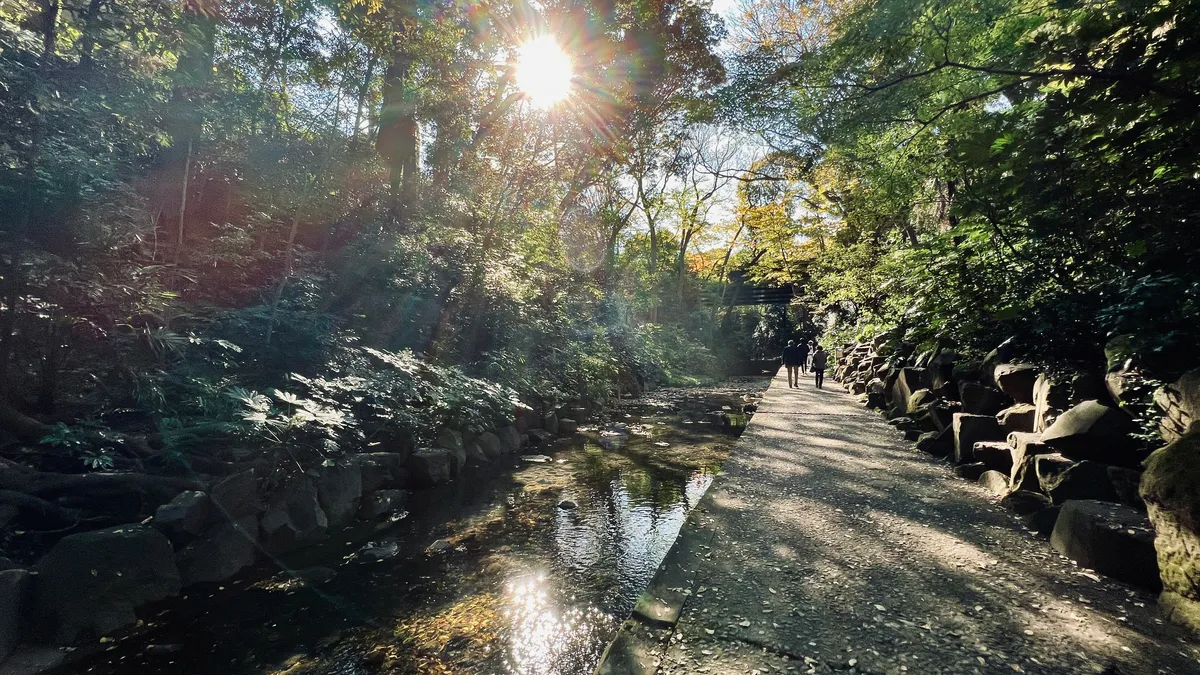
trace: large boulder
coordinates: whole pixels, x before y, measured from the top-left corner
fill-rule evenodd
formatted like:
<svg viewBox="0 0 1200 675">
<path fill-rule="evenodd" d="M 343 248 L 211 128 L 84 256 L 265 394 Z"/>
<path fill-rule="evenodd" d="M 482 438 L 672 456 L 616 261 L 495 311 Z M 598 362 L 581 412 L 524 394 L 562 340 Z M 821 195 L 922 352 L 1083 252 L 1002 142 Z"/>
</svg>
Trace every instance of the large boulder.
<svg viewBox="0 0 1200 675">
<path fill-rule="evenodd" d="M 396 432 L 385 436 L 380 440 L 369 445 L 372 453 L 378 452 L 401 455 L 404 461 L 415 450 L 416 444 L 415 439 L 410 432 L 404 431 L 402 432 Z"/>
<path fill-rule="evenodd" d="M 950 350 L 941 350 L 931 359 L 927 368 L 932 389 L 937 390 L 948 387 L 954 390 L 957 395 L 957 388 L 953 386 L 955 365 L 960 361 L 961 357 L 958 353 Z"/>
<path fill-rule="evenodd" d="M 939 431 L 938 425 L 936 420 L 930 413 L 931 407 L 922 407 L 912 414 L 910 418 L 918 431 L 918 433 L 934 431 Z"/>
<path fill-rule="evenodd" d="M 448 450 L 436 448 L 417 449 L 409 458 L 408 467 L 415 483 L 420 486 L 429 487 L 447 483 L 451 480 L 455 460 L 453 456 Z"/>
<path fill-rule="evenodd" d="M 1039 373 L 1035 366 L 1024 364 L 1001 364 L 994 367 L 993 378 L 999 389 L 1018 403 L 1034 404 L 1034 385 Z"/>
<path fill-rule="evenodd" d="M 461 432 L 444 426 L 438 433 L 435 440 L 436 446 L 444 449 L 453 451 L 464 448 L 464 440 Z"/>
<path fill-rule="evenodd" d="M 366 494 L 385 488 L 399 488 L 407 486 L 409 473 L 405 465 L 408 454 L 380 452 L 373 452 L 356 455 L 356 463 L 360 470 L 361 493 Z"/>
<path fill-rule="evenodd" d="M 926 370 L 922 368 L 901 368 L 891 389 L 893 406 L 906 407 L 909 400 L 913 393 L 921 389 L 929 389 L 929 383 Z"/>
<path fill-rule="evenodd" d="M 199 535 L 210 522 L 211 499 L 207 493 L 200 491 L 184 491 L 169 502 L 158 507 L 152 522 L 161 531 L 173 538 L 179 538 Z"/>
<path fill-rule="evenodd" d="M 1111 399 L 1121 406 L 1140 404 L 1151 386 L 1145 374 L 1131 362 L 1127 362 L 1119 368 L 1106 373 L 1104 380 L 1106 390 Z"/>
<path fill-rule="evenodd" d="M 1079 462 L 1073 462 L 1064 468 L 1056 466 L 1054 471 L 1043 471 L 1039 464 L 1039 475 L 1042 491 L 1049 496 L 1053 504 L 1062 504 L 1070 500 L 1095 500 L 1113 502 L 1120 501 L 1109 477 L 1107 466 L 1093 461 L 1086 460 Z M 1043 455 L 1039 459 L 1054 457 L 1053 455 Z"/>
<path fill-rule="evenodd" d="M 449 450 L 451 457 L 451 477 L 456 476 L 462 472 L 470 460 L 470 456 L 465 446 L 453 450 Z M 471 444 L 477 448 L 477 444 Z"/>
<path fill-rule="evenodd" d="M 559 432 L 559 421 L 557 415 L 553 412 L 548 412 L 543 418 L 543 429 L 547 432 L 553 435 L 557 435 Z"/>
<path fill-rule="evenodd" d="M 1020 489 L 1014 489 L 1001 499 L 1000 505 L 1018 515 L 1027 516 L 1040 511 L 1051 506 L 1050 499 L 1041 493 Z"/>
<path fill-rule="evenodd" d="M 921 451 L 937 457 L 945 457 L 953 452 L 953 433 L 947 430 L 922 433 L 918 438 L 916 444 L 917 449 Z"/>
<path fill-rule="evenodd" d="M 937 398 L 930 389 L 919 389 L 911 394 L 907 399 L 906 412 L 911 414 L 934 402 Z"/>
<path fill-rule="evenodd" d="M 994 470 L 986 470 L 979 478 L 977 482 L 980 486 L 998 496 L 1004 496 L 1009 490 L 1009 478 L 1007 474 L 1003 472 Z"/>
<path fill-rule="evenodd" d="M 519 451 L 524 445 L 524 436 L 513 426 L 507 426 L 496 430 L 496 434 L 502 444 L 503 448 L 506 453 L 514 453 Z"/>
<path fill-rule="evenodd" d="M 1036 406 L 1032 404 L 1019 403 L 1002 410 L 996 415 L 997 421 L 1006 435 L 1015 432 L 1031 432 L 1035 431 Z"/>
<path fill-rule="evenodd" d="M 1040 374 L 1034 384 L 1034 404 L 1035 408 L 1034 421 L 1034 428 L 1030 431 L 1039 432 L 1044 431 L 1062 411 L 1070 405 L 1070 387 L 1056 381 L 1046 374 Z"/>
<path fill-rule="evenodd" d="M 953 422 L 953 415 L 961 410 L 958 404 L 954 402 L 944 401 L 938 401 L 929 407 L 926 414 L 937 431 L 951 430 Z"/>
<path fill-rule="evenodd" d="M 953 416 L 954 456 L 956 463 L 966 463 L 974 461 L 973 456 L 974 444 L 983 441 L 990 441 L 1003 440 L 1005 435 L 1000 428 L 994 416 L 986 415 L 974 415 L 962 413 L 957 413 Z"/>
<path fill-rule="evenodd" d="M 410 492 L 402 490 L 380 490 L 365 497 L 360 508 L 360 515 L 368 519 L 375 519 L 400 513 L 404 511 L 410 498 Z"/>
<path fill-rule="evenodd" d="M 1049 538 L 1052 533 L 1058 517 L 1061 511 L 1062 506 L 1050 506 L 1025 516 L 1024 521 L 1026 526 L 1041 536 Z"/>
<path fill-rule="evenodd" d="M 351 522 L 358 508 L 358 503 L 363 493 L 362 469 L 358 462 L 344 459 L 333 465 L 320 467 L 316 483 L 319 503 L 332 526 L 343 526 Z"/>
<path fill-rule="evenodd" d="M 1043 493 L 1048 495 L 1047 487 L 1056 480 L 1058 476 L 1073 466 L 1076 462 L 1058 453 L 1039 454 L 1032 459 L 1033 470 L 1037 480 L 1037 489 Z"/>
<path fill-rule="evenodd" d="M 219 482 L 211 489 L 210 493 L 213 517 L 228 520 L 237 519 L 245 516 L 257 514 L 260 504 L 257 489 L 255 470 L 251 469 L 226 478 Z"/>
<path fill-rule="evenodd" d="M 987 386 L 973 382 L 965 381 L 960 384 L 959 393 L 959 398 L 962 404 L 962 411 L 969 414 L 986 415 L 996 415 L 1001 410 L 1008 406 L 1011 401 L 1006 395 Z"/>
<path fill-rule="evenodd" d="M 571 418 L 559 418 L 559 434 L 563 436 L 570 436 L 575 434 L 579 425 L 576 420 Z"/>
<path fill-rule="evenodd" d="M 972 455 L 974 461 L 983 463 L 989 470 L 1000 471 L 1004 473 L 1006 478 L 1012 474 L 1012 459 L 1011 449 L 1006 441 L 981 441 L 973 444 Z"/>
<path fill-rule="evenodd" d="M 1032 460 L 1036 455 L 1053 453 L 1053 449 L 1041 442 L 1040 434 L 1032 433 L 1014 432 L 1009 434 L 1007 439 L 1012 459 L 1012 469 L 1010 475 L 1010 480 L 1015 489 L 1038 490 L 1039 486 Z"/>
<path fill-rule="evenodd" d="M 478 437 L 476 441 L 487 458 L 491 460 L 499 459 L 504 453 L 504 446 L 501 440 L 496 434 L 489 432 L 485 432 Z"/>
<path fill-rule="evenodd" d="M 1138 509 L 1142 511 L 1146 511 L 1146 506 L 1139 493 L 1139 488 L 1143 473 L 1141 470 L 1115 466 L 1107 466 L 1107 475 L 1119 502 Z"/>
<path fill-rule="evenodd" d="M 991 385 L 995 385 L 995 370 L 997 366 L 1009 362 L 1012 357 L 1016 355 L 1012 344 L 1015 338 L 1008 338 L 985 356 L 981 365 L 980 376 L 984 384 Z"/>
<path fill-rule="evenodd" d="M 954 364 L 951 375 L 952 380 L 959 383 L 968 381 L 977 382 L 981 379 L 982 362 L 971 360 L 959 360 Z"/>
<path fill-rule="evenodd" d="M 83 639 L 96 639 L 119 628 L 136 622 L 135 609 L 142 605 L 176 595 L 182 587 L 170 541 L 158 531 L 142 525 L 128 525 L 71 535 L 60 540 L 38 564 L 34 592 L 35 616 L 59 644 L 68 645 Z"/>
<path fill-rule="evenodd" d="M 24 569 L 8 569 L 0 572 L 0 664 L 4 661 L 21 639 L 26 616 L 30 608 L 30 598 L 33 586 L 33 581 L 30 572 Z"/>
<path fill-rule="evenodd" d="M 1154 402 L 1161 411 L 1160 432 L 1163 440 L 1169 443 L 1176 441 L 1190 430 L 1200 431 L 1200 368 L 1186 373 L 1175 382 L 1161 387 L 1154 393 Z"/>
<path fill-rule="evenodd" d="M 261 521 L 261 533 L 264 546 L 272 553 L 285 553 L 318 542 L 326 536 L 328 529 L 328 519 L 319 502 L 316 488 L 307 476 L 296 476 L 287 482 L 263 515 Z"/>
<path fill-rule="evenodd" d="M 1132 452 L 1136 445 L 1130 434 L 1136 431 L 1136 426 L 1128 414 L 1117 408 L 1104 405 L 1096 400 L 1082 402 L 1063 413 L 1042 435 L 1042 441 L 1066 456 L 1076 459 L 1090 459 L 1117 464 L 1128 464 L 1136 460 Z"/>
<path fill-rule="evenodd" d="M 972 481 L 976 481 L 989 469 L 981 462 L 973 462 L 964 464 L 957 465 L 952 468 L 952 472 L 957 476 Z"/>
<path fill-rule="evenodd" d="M 444 428 L 439 431 L 436 441 L 436 446 L 449 452 L 452 458 L 451 475 L 458 475 L 465 467 L 469 458 L 469 454 L 463 436 L 460 431 Z"/>
<path fill-rule="evenodd" d="M 258 519 L 251 514 L 231 522 L 218 523 L 176 554 L 176 561 L 183 585 L 223 581 L 255 562 L 258 545 Z"/>
<path fill-rule="evenodd" d="M 467 464 L 472 465 L 485 465 L 492 461 L 487 455 L 477 441 L 474 440 L 466 445 L 464 452 Z M 547 434 L 543 429 L 530 429 L 530 439 L 540 438 L 539 434 Z"/>
<path fill-rule="evenodd" d="M 1120 334 L 1110 338 L 1104 347 L 1104 352 L 1107 370 L 1114 371 L 1131 362 L 1137 351 L 1136 344 L 1136 336 L 1129 334 Z"/>
<path fill-rule="evenodd" d="M 1200 432 L 1192 432 L 1151 454 L 1145 464 L 1140 491 L 1157 534 L 1155 544 L 1163 588 L 1160 604 L 1170 618 L 1200 633 Z"/>
<path fill-rule="evenodd" d="M 516 402 L 513 407 L 513 424 L 517 428 L 519 433 L 523 434 L 527 433 L 530 429 L 541 425 L 541 418 L 536 413 L 532 407 L 520 402 Z"/>
<path fill-rule="evenodd" d="M 1054 549 L 1082 566 L 1131 584 L 1153 589 L 1161 588 L 1154 543 L 1155 533 L 1145 515 L 1135 509 L 1119 504 L 1092 500 L 1072 500 L 1063 504 L 1051 536 L 1051 543 Z"/>
<path fill-rule="evenodd" d="M 866 403 L 866 407 L 870 409 L 884 409 L 887 407 L 886 396 L 887 387 L 883 379 L 875 377 L 866 382 L 865 391 L 867 396 Z"/>
</svg>

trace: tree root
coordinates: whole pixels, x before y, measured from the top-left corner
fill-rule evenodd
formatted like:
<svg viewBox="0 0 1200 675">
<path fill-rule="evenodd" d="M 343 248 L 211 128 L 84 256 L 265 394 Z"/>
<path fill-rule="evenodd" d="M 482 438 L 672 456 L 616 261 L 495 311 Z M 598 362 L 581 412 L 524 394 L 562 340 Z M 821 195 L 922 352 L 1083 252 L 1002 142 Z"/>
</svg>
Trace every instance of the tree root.
<svg viewBox="0 0 1200 675">
<path fill-rule="evenodd" d="M 0 404 L 0 429 L 7 431 L 24 443 L 32 445 L 39 444 L 42 439 L 54 432 L 54 427 L 26 415 L 8 405 Z M 118 439 L 116 446 L 124 454 L 135 460 L 153 457 L 161 453 L 161 449 L 155 447 L 158 437 L 120 434 L 111 434 L 107 437 L 103 437 L 97 433 L 84 430 L 81 435 L 98 446 L 113 445 L 112 438 Z"/>
<path fill-rule="evenodd" d="M 0 504 L 8 504 L 16 507 L 23 512 L 34 514 L 39 519 L 53 525 L 60 526 L 65 525 L 67 530 L 83 521 L 83 516 L 79 511 L 64 508 L 41 498 L 22 492 L 0 489 Z"/>
<path fill-rule="evenodd" d="M 43 472 L 23 473 L 0 471 L 0 490 L 11 490 L 45 498 L 57 496 L 67 493 L 118 493 L 135 492 L 154 497 L 160 497 L 165 502 L 184 490 L 203 490 L 207 486 L 201 481 L 193 479 L 158 476 L 140 473 L 106 473 L 64 474 Z"/>
</svg>

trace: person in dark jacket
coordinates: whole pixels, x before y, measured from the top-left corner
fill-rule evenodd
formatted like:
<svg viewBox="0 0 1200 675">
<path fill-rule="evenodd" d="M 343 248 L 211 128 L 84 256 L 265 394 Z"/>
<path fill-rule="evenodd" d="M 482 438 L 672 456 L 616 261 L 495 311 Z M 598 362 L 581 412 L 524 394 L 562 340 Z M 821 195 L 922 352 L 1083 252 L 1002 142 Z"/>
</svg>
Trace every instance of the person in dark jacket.
<svg viewBox="0 0 1200 675">
<path fill-rule="evenodd" d="M 800 354 L 799 373 L 807 373 L 807 365 L 811 351 L 809 342 L 801 341 L 797 348 Z"/>
<path fill-rule="evenodd" d="M 828 354 L 822 347 L 818 346 L 817 351 L 813 354 L 812 367 L 817 388 L 822 388 L 824 372 L 827 366 L 828 360 Z"/>
<path fill-rule="evenodd" d="M 790 340 L 782 352 L 782 360 L 788 375 L 789 388 L 793 388 L 798 387 L 798 378 L 799 370 L 804 362 L 805 357 L 801 355 L 801 350 L 796 345 L 794 340 Z"/>
</svg>

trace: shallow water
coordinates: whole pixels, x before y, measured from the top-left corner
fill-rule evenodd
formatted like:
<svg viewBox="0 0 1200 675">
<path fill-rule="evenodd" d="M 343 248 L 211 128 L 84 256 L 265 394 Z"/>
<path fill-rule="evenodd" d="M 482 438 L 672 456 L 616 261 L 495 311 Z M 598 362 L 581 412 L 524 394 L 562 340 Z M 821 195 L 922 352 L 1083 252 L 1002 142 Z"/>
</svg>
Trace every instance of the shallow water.
<svg viewBox="0 0 1200 675">
<path fill-rule="evenodd" d="M 189 589 L 188 595 L 147 614 L 143 626 L 95 649 L 104 650 L 64 670 L 73 673 L 284 673 L 359 674 L 386 672 L 516 673 L 538 675 L 589 673 L 669 549 L 687 515 L 703 495 L 744 423 L 743 396 L 765 389 L 766 381 L 744 378 L 710 390 L 665 390 L 616 410 L 607 421 L 582 428 L 586 435 L 551 446 L 544 462 L 517 457 L 503 466 L 470 472 L 446 488 L 416 493 L 406 518 L 387 524 L 365 524 L 333 534 L 328 543 L 286 560 L 267 561 L 240 580 Z M 610 451 L 596 443 L 607 436 Z"/>
</svg>

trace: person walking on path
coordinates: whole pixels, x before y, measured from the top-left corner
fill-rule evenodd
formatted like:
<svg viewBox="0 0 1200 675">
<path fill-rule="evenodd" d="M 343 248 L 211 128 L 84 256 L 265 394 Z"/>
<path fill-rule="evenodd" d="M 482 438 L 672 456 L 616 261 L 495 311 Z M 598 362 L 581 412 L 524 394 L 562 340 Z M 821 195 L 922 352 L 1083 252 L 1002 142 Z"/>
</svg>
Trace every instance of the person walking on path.
<svg viewBox="0 0 1200 675">
<path fill-rule="evenodd" d="M 799 347 L 797 347 L 794 340 L 790 340 L 782 353 L 782 359 L 788 375 L 789 388 L 793 388 L 798 387 L 798 375 L 799 369 L 804 362 L 804 358 Z"/>
<path fill-rule="evenodd" d="M 814 374 L 815 382 L 817 388 L 822 388 L 824 372 L 827 366 L 828 358 L 828 354 L 822 347 L 818 346 L 817 351 L 813 354 L 812 365 L 812 369 Z"/>
<path fill-rule="evenodd" d="M 803 374 L 807 372 L 806 368 L 808 362 L 811 349 L 810 348 L 810 343 L 803 341 L 801 341 L 797 348 L 799 352 L 799 372 Z"/>
</svg>

